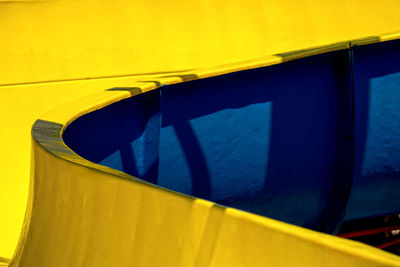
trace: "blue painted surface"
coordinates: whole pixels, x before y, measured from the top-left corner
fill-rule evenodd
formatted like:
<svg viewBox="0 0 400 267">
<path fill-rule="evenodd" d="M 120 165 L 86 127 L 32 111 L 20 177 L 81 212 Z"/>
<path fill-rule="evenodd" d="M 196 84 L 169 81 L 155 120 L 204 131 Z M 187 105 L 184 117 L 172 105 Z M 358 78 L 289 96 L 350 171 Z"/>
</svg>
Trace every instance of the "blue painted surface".
<svg viewBox="0 0 400 267">
<path fill-rule="evenodd" d="M 326 232 L 334 232 L 342 220 L 350 186 L 352 167 L 353 146 L 352 142 L 351 87 L 348 51 L 339 51 L 267 67 L 164 87 L 158 90 L 127 99 L 81 117 L 71 124 L 63 135 L 65 143 L 82 156 L 92 161 L 115 168 L 168 188 L 248 211 Z"/>
<path fill-rule="evenodd" d="M 156 91 L 150 93 L 139 95 L 119 102 L 83 116 L 79 118 L 68 126 L 65 131 L 63 137 L 65 143 L 78 154 L 93 162 L 113 168 L 144 179 L 157 184 L 158 162 L 158 153 L 160 129 L 160 110 L 159 95 Z"/>
<path fill-rule="evenodd" d="M 347 70 L 348 66 L 348 58 L 346 52 L 338 52 L 271 67 L 248 71 L 166 87 L 162 89 L 162 123 L 160 146 L 159 184 L 177 191 L 212 200 L 218 203 L 239 208 L 270 217 L 324 231 L 332 231 L 340 215 L 339 206 L 343 210 L 350 179 L 351 146 L 344 140 L 351 138 L 350 82 Z"/>
<path fill-rule="evenodd" d="M 379 215 L 400 213 L 400 41 L 389 42 L 354 48 L 354 71 L 355 93 L 354 97 L 355 107 L 355 137 L 356 143 L 353 186 L 345 219 L 354 219 Z"/>
</svg>

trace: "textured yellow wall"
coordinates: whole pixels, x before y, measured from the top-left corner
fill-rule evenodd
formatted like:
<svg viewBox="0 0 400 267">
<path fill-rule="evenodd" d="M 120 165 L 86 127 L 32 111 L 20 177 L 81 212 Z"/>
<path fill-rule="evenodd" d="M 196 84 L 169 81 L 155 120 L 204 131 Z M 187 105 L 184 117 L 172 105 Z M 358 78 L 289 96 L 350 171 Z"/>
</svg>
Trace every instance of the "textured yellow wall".
<svg viewBox="0 0 400 267">
<path fill-rule="evenodd" d="M 272 0 L 255 0 L 251 1 L 233 0 L 212 0 L 190 1 L 179 0 L 163 1 L 157 0 L 135 1 L 61 0 L 60 1 L 30 1 L 26 2 L 0 1 L 0 33 L 2 37 L 0 44 L 0 84 L 10 84 L 37 81 L 58 80 L 184 69 L 209 66 L 314 46 L 360 37 L 400 31 L 400 3 L 396 0 L 359 0 L 347 1 L 294 0 L 290 1 Z"/>
</svg>

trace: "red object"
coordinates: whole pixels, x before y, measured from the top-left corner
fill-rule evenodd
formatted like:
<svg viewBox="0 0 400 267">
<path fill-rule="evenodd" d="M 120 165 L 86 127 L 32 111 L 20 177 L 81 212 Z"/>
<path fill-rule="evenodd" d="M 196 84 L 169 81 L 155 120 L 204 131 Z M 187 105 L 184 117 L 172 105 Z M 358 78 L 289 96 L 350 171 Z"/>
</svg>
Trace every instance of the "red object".
<svg viewBox="0 0 400 267">
<path fill-rule="evenodd" d="M 392 226 L 377 228 L 370 229 L 352 232 L 346 233 L 342 233 L 337 235 L 337 236 L 345 238 L 349 238 L 362 236 L 373 235 L 375 234 L 388 232 L 394 230 L 400 230 L 400 226 L 396 225 L 398 226 Z M 399 240 L 398 242 L 400 242 Z"/>
<path fill-rule="evenodd" d="M 382 249 L 396 244 L 400 243 L 400 238 L 397 238 L 397 239 L 387 242 L 377 246 L 377 248 L 381 248 Z"/>
</svg>

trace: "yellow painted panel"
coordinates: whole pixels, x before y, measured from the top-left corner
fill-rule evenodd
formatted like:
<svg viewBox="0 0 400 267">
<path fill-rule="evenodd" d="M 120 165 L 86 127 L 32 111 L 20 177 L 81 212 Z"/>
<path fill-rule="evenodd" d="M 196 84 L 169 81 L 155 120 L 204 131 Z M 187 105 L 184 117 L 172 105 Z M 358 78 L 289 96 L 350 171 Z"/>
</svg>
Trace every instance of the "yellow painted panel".
<svg viewBox="0 0 400 267">
<path fill-rule="evenodd" d="M 21 228 L 24 216 L 28 190 L 30 166 L 30 141 L 31 127 L 36 119 L 42 114 L 59 105 L 67 103 L 75 99 L 100 91 L 114 87 L 123 87 L 132 86 L 134 80 L 147 79 L 142 76 L 135 76 L 118 78 L 49 83 L 33 84 L 14 86 L 0 86 L 0 111 L 1 117 L 0 144 L 2 155 L 0 162 L 0 212 L 1 216 L 0 223 L 0 257 L 11 258 L 16 245 Z M 151 76 L 147 78 L 151 80 Z"/>
<path fill-rule="evenodd" d="M 10 266 L 172 266 L 328 266 L 399 266 L 399 257 L 360 243 L 320 233 L 230 208 L 225 208 L 204 200 L 188 197 L 139 182 L 121 178 L 111 174 L 69 162 L 50 153 L 34 142 L 33 147 L 33 159 L 35 163 L 32 187 L 32 212 L 27 218 L 30 224 L 23 243 Z"/>
<path fill-rule="evenodd" d="M 2 39 L 0 45 L 0 84 L 13 84 L 18 83 L 134 74 L 136 73 L 190 69 L 211 66 L 316 46 L 368 36 L 375 36 L 400 30 L 400 2 L 396 0 L 337 0 L 333 1 L 307 0 L 282 1 L 278 0 L 212 0 L 190 1 L 179 0 L 163 1 L 157 0 L 135 1 L 124 0 L 114 1 L 83 0 L 11 1 L 0 2 L 0 35 Z"/>
</svg>

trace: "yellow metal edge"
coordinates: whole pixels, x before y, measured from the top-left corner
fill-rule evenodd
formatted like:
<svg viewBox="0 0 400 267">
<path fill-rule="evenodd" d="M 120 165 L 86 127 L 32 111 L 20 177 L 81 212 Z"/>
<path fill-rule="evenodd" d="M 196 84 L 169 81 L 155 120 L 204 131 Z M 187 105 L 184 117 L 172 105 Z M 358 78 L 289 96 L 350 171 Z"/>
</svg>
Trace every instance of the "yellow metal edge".
<svg viewBox="0 0 400 267">
<path fill-rule="evenodd" d="M 291 51 L 289 52 L 266 56 L 259 58 L 216 66 L 211 68 L 207 68 L 194 70 L 189 73 L 196 75 L 200 79 L 218 76 L 235 72 L 264 67 L 275 65 L 303 58 L 322 54 L 336 51 L 349 49 L 350 45 L 350 41 L 342 42 L 321 46 L 300 50 Z"/>
<path fill-rule="evenodd" d="M 55 156 L 59 158 L 75 164 L 89 168 L 96 171 L 116 176 L 116 177 L 143 184 L 175 194 L 191 199 L 197 199 L 197 198 L 147 182 L 141 179 L 112 168 L 94 163 L 84 158 L 77 154 L 65 144 L 62 138 L 63 133 L 68 125 L 81 116 L 94 111 L 111 104 L 130 97 L 133 95 L 127 95 L 126 92 L 119 92 L 115 90 L 115 94 L 111 98 L 107 98 L 106 101 L 97 103 L 97 106 L 90 107 L 89 109 L 79 109 L 79 107 L 83 107 L 87 100 L 96 98 L 100 96 L 105 96 L 106 91 L 100 92 L 84 98 L 78 101 L 79 105 L 75 111 L 77 112 L 73 117 L 64 124 L 57 122 L 50 121 L 41 118 L 36 121 L 32 128 L 32 138 L 34 143 Z M 141 93 L 154 89 L 152 87 L 148 88 L 143 87 Z"/>
<path fill-rule="evenodd" d="M 363 38 L 355 39 L 350 41 L 350 47 L 358 46 L 362 46 L 366 45 L 379 43 L 396 40 L 400 39 L 400 32 L 393 32 L 395 33 L 381 34 L 383 35 L 365 37 Z"/>
<path fill-rule="evenodd" d="M 305 228 L 269 218 L 233 208 L 227 206 L 226 212 L 231 214 L 232 216 L 243 217 L 280 232 L 299 237 L 304 240 L 308 240 L 315 244 L 319 244 L 325 247 L 329 247 L 335 250 L 351 255 L 357 255 L 365 259 L 382 261 L 395 266 L 400 265 L 400 257 L 396 255 L 363 243 L 349 239 L 342 238 L 337 236 L 324 233 Z"/>
</svg>

